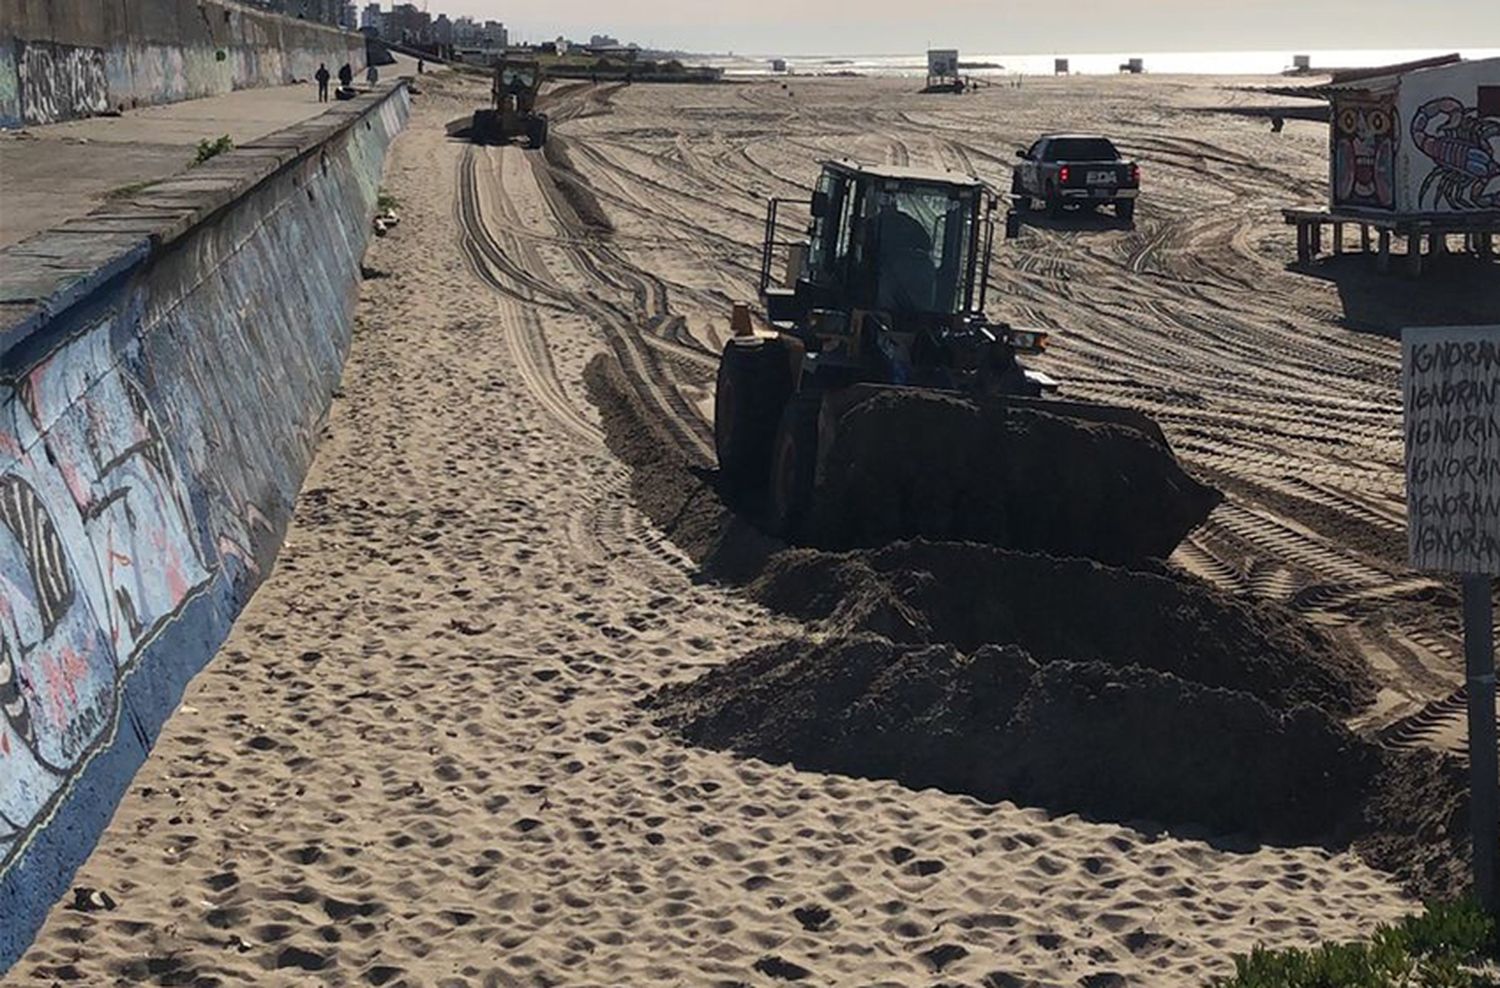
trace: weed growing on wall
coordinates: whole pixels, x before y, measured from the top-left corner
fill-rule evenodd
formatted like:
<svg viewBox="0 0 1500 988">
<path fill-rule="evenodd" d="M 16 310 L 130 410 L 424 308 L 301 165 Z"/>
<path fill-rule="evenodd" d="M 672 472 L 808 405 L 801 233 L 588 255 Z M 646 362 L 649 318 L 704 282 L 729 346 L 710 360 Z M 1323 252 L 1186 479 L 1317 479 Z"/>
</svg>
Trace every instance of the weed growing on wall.
<svg viewBox="0 0 1500 988">
<path fill-rule="evenodd" d="M 196 152 L 195 164 L 201 164 L 233 148 L 233 142 L 227 134 L 211 140 L 206 138 L 199 141 Z"/>
</svg>

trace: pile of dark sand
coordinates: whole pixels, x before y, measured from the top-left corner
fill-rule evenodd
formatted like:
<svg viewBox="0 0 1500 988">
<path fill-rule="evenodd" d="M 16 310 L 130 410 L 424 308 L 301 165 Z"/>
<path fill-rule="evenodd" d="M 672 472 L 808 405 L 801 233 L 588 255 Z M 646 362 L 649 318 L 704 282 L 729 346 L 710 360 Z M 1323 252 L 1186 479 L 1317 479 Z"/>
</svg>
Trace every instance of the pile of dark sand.
<svg viewBox="0 0 1500 988">
<path fill-rule="evenodd" d="M 670 686 L 645 702 L 690 741 L 812 769 L 891 779 L 1114 818 L 1147 817 L 1281 839 L 1352 843 L 1369 862 L 1398 876 L 1415 895 L 1453 897 L 1467 889 L 1465 776 L 1457 760 L 1431 752 L 1385 750 L 1342 729 L 1336 715 L 1365 705 L 1372 691 L 1364 664 L 1280 607 L 1225 598 L 1202 583 L 1145 563 L 1128 570 L 952 543 L 919 543 L 843 553 L 786 549 L 732 512 L 719 494 L 714 470 L 683 453 L 613 359 L 601 356 L 585 372 L 612 450 L 631 467 L 636 505 L 713 579 L 742 583 L 767 607 L 801 617 L 823 636 L 752 652 L 691 683 Z"/>
<path fill-rule="evenodd" d="M 798 639 L 758 650 L 694 681 L 665 688 L 651 701 L 662 721 L 695 743 L 813 769 L 937 789 L 1119 820 L 1146 819 L 1289 843 L 1325 839 L 1333 832 L 1353 833 L 1364 793 L 1380 765 L 1374 750 L 1322 711 L 1305 705 L 1279 710 L 1247 692 L 1210 687 L 1157 670 L 1092 662 L 1054 661 L 1039 665 L 1020 646 L 985 646 L 967 655 L 949 645 L 905 645 L 865 634 L 826 640 Z"/>
<path fill-rule="evenodd" d="M 968 651 L 988 643 L 1016 643 L 1040 661 L 1060 659 L 1153 669 L 1206 685 L 1243 690 L 1279 708 L 1306 701 L 1338 716 L 1355 713 L 1374 699 L 1376 687 L 1365 663 L 1356 655 L 1281 606 L 1230 596 L 1183 575 L 1108 567 L 1090 561 L 1012 552 L 983 545 L 906 542 L 875 550 L 834 553 L 795 549 L 774 555 L 749 587 L 750 594 L 769 607 L 814 622 L 819 631 L 838 635 L 870 630 L 902 643 L 946 642 Z"/>
<path fill-rule="evenodd" d="M 827 548 L 875 546 L 906 538 L 978 542 L 1063 557 L 1084 557 L 1115 563 L 1167 557 L 1191 530 L 1203 522 L 1222 496 L 1185 473 L 1163 440 L 1127 425 L 1084 420 L 1039 409 L 942 393 L 902 389 L 877 392 L 840 415 L 822 463 L 812 511 L 799 541 Z"/>
</svg>

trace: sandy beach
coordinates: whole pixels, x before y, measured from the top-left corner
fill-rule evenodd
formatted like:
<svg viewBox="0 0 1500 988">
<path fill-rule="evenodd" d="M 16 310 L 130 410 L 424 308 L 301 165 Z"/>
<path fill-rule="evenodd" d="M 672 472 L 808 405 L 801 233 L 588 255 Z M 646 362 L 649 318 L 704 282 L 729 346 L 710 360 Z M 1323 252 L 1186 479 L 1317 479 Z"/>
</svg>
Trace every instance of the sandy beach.
<svg viewBox="0 0 1500 988">
<path fill-rule="evenodd" d="M 452 141 L 444 127 L 484 102 L 484 81 L 429 77 L 386 171 L 403 220 L 369 250 L 351 355 L 281 558 L 217 658 L 194 682 L 75 885 L 106 890 L 118 907 L 85 912 L 61 902 L 7 984 L 354 985 L 963 985 L 987 988 L 1197 985 L 1232 970 L 1233 952 L 1356 936 L 1417 906 L 1400 882 L 1345 847 L 1266 845 L 1237 833 L 1084 816 L 778 764 L 687 743 L 643 706 L 657 691 L 808 631 L 804 621 L 702 575 L 694 553 L 665 534 L 613 446 L 587 368 L 602 357 L 657 418 L 661 443 L 688 466 L 712 464 L 713 373 L 732 302 L 753 298 L 766 196 L 806 194 L 821 159 L 839 155 L 973 171 L 1007 190 L 1013 151 L 1047 130 L 1104 130 L 1141 160 L 1145 191 L 1133 230 L 1102 217 L 1043 221 L 997 247 L 988 307 L 994 316 L 1049 328 L 1056 345 L 1039 363 L 1076 397 L 1128 404 L 1157 418 L 1186 467 L 1227 496 L 1169 560 L 1173 569 L 1228 595 L 1281 606 L 1369 663 L 1374 697 L 1347 724 L 1392 746 L 1462 746 L 1461 667 L 1452 587 L 1406 569 L 1397 346 L 1389 331 L 1414 312 L 1435 323 L 1492 316 L 1500 301 L 1458 272 L 1437 271 L 1420 298 L 1400 283 L 1372 283 L 1350 257 L 1318 277 L 1286 270 L 1295 248 L 1278 208 L 1320 201 L 1326 173 L 1326 126 L 1200 112 L 1271 99 L 1230 89 L 1259 80 L 1155 77 L 1037 79 L 959 97 L 917 96 L 910 80 L 796 79 L 716 86 L 556 86 L 548 97 L 555 140 L 544 153 Z"/>
</svg>

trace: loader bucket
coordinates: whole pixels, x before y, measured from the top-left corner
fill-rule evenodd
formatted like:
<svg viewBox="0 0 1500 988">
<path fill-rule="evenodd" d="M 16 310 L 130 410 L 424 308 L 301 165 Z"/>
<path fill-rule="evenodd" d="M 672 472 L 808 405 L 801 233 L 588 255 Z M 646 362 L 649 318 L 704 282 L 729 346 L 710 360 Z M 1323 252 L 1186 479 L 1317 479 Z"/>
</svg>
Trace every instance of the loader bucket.
<svg viewBox="0 0 1500 988">
<path fill-rule="evenodd" d="M 1155 422 L 1130 409 L 1044 399 L 985 398 L 918 388 L 859 385 L 828 395 L 819 417 L 817 465 L 812 499 L 798 541 L 830 548 L 874 546 L 908 538 L 989 543 L 1014 549 L 1125 564 L 1164 558 L 1219 504 L 1221 494 L 1184 472 Z"/>
</svg>

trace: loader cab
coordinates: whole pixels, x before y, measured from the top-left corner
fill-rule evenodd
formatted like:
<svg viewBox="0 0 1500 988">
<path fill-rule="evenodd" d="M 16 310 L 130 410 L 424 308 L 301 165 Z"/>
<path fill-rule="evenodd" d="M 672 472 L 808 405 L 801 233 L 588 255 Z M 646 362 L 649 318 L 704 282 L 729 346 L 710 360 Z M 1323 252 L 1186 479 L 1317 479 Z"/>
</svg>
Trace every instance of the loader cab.
<svg viewBox="0 0 1500 988">
<path fill-rule="evenodd" d="M 788 276 L 783 286 L 772 287 L 769 276 L 771 250 L 776 246 L 776 204 L 768 216 L 762 287 L 768 317 L 774 322 L 799 324 L 810 310 L 880 311 L 901 323 L 926 324 L 981 311 L 991 243 L 993 196 L 979 179 L 947 173 L 837 161 L 825 163 L 809 205 L 811 219 L 805 243 L 790 243 Z"/>
<path fill-rule="evenodd" d="M 526 60 L 503 59 L 496 67 L 492 83 L 494 103 L 497 108 L 518 112 L 528 112 L 534 104 L 541 80 L 540 63 Z"/>
</svg>

